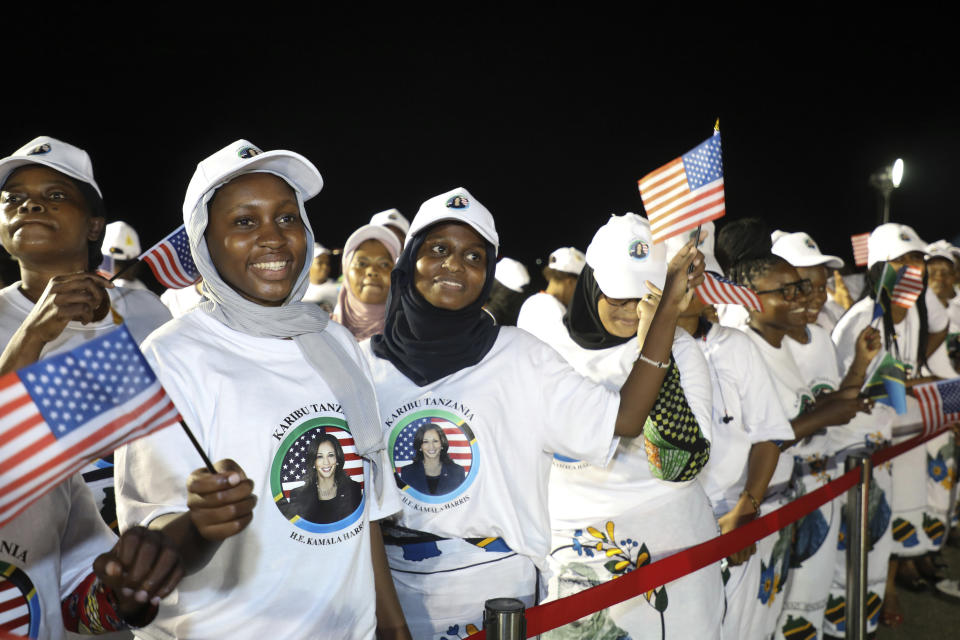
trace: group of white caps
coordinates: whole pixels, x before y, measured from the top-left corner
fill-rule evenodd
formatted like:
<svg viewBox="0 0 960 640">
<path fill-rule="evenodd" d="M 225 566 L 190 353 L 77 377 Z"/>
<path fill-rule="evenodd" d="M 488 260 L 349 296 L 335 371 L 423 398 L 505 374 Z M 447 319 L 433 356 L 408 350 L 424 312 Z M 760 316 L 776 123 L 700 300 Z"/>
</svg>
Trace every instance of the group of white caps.
<svg viewBox="0 0 960 640">
<path fill-rule="evenodd" d="M 577 275 L 589 264 L 602 291 L 612 298 L 640 298 L 648 292 L 646 281 L 662 288 L 665 280 L 667 261 L 688 242 L 693 232 L 674 237 L 654 245 L 648 220 L 634 213 L 612 216 L 595 234 L 585 254 L 572 247 L 560 247 L 549 256 L 548 265 L 552 269 Z M 299 153 L 283 150 L 263 151 L 248 141 L 238 139 L 199 163 L 188 187 L 183 207 L 185 222 L 208 193 L 240 174 L 255 171 L 269 172 L 282 177 L 297 190 L 304 201 L 322 190 L 323 179 L 314 165 Z M 371 217 L 370 224 L 397 227 L 409 238 L 425 227 L 444 220 L 466 221 L 498 250 L 499 239 L 492 216 L 465 188 L 457 188 L 424 201 L 411 224 L 396 208 L 383 211 Z M 47 136 L 39 136 L 0 161 L 0 185 L 17 168 L 30 164 L 44 165 L 88 184 L 101 193 L 94 179 L 91 160 L 84 150 Z M 886 223 L 876 228 L 868 239 L 868 267 L 878 262 L 891 260 L 913 251 L 919 251 L 931 257 L 960 258 L 960 249 L 943 240 L 927 245 L 908 224 Z M 772 236 L 773 252 L 795 266 L 823 266 L 840 269 L 844 263 L 839 257 L 822 254 L 814 240 L 807 233 L 775 231 Z M 102 252 L 118 259 L 133 259 L 142 252 L 136 231 L 126 221 L 107 224 Z M 526 268 L 518 261 L 503 257 L 497 264 L 495 277 L 509 288 L 520 292 L 531 280 Z M 703 225 L 699 249 L 704 254 L 707 271 L 722 272 L 714 256 L 714 224 L 710 222 Z M 317 242 L 315 253 L 328 251 Z"/>
</svg>

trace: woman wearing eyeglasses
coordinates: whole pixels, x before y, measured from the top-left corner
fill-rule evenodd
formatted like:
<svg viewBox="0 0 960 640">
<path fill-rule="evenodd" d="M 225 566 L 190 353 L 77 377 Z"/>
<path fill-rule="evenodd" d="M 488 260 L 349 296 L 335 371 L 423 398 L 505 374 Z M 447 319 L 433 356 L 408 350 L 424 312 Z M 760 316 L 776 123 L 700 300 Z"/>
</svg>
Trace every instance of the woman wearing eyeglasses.
<svg viewBox="0 0 960 640">
<path fill-rule="evenodd" d="M 774 387 L 793 428 L 795 439 L 781 444 L 781 456 L 763 501 L 763 512 L 767 513 L 783 505 L 798 492 L 806 492 L 808 484 L 802 479 L 807 475 L 817 479 L 830 468 L 830 451 L 826 427 L 848 423 L 859 411 L 869 411 L 870 403 L 853 393 L 816 396 L 811 383 L 785 344 L 788 333 L 803 330 L 807 322 L 807 304 L 813 285 L 784 259 L 771 253 L 770 232 L 760 220 L 748 219 L 729 223 L 717 236 L 717 258 L 731 279 L 754 290 L 762 301 L 763 311 L 751 311 L 745 331 L 758 348 L 772 375 Z M 809 625 L 820 637 L 835 551 L 836 525 L 832 527 L 834 537 L 830 539 L 831 522 L 836 522 L 831 504 L 811 515 L 809 523 L 801 521 L 799 531 L 810 536 L 799 538 L 796 546 L 792 545 L 793 527 L 788 527 L 758 543 L 758 554 L 761 558 L 761 585 L 758 595 L 763 611 L 756 619 L 763 636 L 791 637 L 789 632 Z M 803 566 L 818 552 L 827 555 L 828 570 L 805 570 Z M 799 564 L 802 568 L 788 581 L 788 570 Z M 817 598 L 815 582 L 822 582 Z M 785 605 L 790 610 L 781 620 Z"/>
</svg>

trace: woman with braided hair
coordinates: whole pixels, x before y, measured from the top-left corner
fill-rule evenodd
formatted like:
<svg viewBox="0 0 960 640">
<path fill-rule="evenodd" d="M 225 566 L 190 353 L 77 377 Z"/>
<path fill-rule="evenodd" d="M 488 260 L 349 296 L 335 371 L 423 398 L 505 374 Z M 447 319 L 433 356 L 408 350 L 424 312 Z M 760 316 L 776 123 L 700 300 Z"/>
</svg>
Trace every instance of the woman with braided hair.
<svg viewBox="0 0 960 640">
<path fill-rule="evenodd" d="M 552 534 L 548 599 L 560 598 L 617 577 L 633 569 L 661 559 L 717 536 L 717 523 L 698 475 L 710 456 L 712 393 L 706 361 L 693 340 L 683 331 L 675 329 L 666 375 L 641 438 L 622 438 L 611 461 L 602 466 L 555 456 L 551 472 L 550 503 Z M 648 221 L 634 213 L 611 217 L 593 237 L 569 307 L 558 329 L 548 331 L 552 345 L 578 372 L 609 388 L 619 388 L 645 345 L 646 326 L 656 310 L 668 265 L 663 244 L 653 244 Z M 718 562 L 656 589 L 641 598 L 632 599 L 551 632 L 544 637 L 556 639 L 630 638 L 720 638 L 725 596 Z M 684 298 L 683 308 L 694 298 L 692 288 Z"/>
<path fill-rule="evenodd" d="M 858 395 L 858 380 L 844 380 L 850 389 L 815 396 L 811 376 L 796 361 L 786 343 L 788 333 L 805 328 L 807 321 L 807 300 L 813 290 L 810 281 L 800 277 L 795 267 L 771 252 L 770 231 L 760 219 L 743 219 L 727 224 L 717 236 L 717 258 L 731 279 L 754 290 L 763 304 L 762 311 L 750 310 L 745 332 L 759 350 L 771 373 L 775 391 L 790 421 L 794 434 L 794 440 L 781 443 L 781 455 L 762 502 L 761 512 L 770 512 L 783 505 L 797 493 L 806 493 L 828 481 L 835 468 L 826 428 L 847 423 L 860 411 L 869 411 L 871 403 Z M 832 503 L 828 503 L 797 524 L 796 545 L 792 526 L 757 543 L 761 563 L 760 614 L 754 617 L 754 628 L 748 637 L 788 637 L 798 629 L 808 627 L 821 633 L 836 552 L 835 542 L 840 518 Z M 860 384 L 870 355 L 868 335 L 864 331 L 858 347 L 859 378 Z M 834 388 L 841 388 L 839 372 L 834 372 Z M 835 358 L 829 357 L 824 361 L 835 362 Z"/>
</svg>

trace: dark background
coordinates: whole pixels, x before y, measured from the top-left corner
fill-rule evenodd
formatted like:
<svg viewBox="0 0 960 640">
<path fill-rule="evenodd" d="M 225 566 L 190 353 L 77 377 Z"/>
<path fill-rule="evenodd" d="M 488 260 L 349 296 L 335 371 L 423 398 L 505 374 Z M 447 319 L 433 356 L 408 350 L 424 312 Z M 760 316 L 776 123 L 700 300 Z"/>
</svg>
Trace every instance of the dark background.
<svg viewBox="0 0 960 640">
<path fill-rule="evenodd" d="M 303 153 L 319 167 L 327 186 L 307 207 L 319 241 L 334 248 L 376 211 L 396 206 L 410 219 L 424 199 L 462 184 L 495 214 L 504 254 L 532 264 L 560 245 L 583 248 L 610 213 L 643 212 L 635 180 L 708 137 L 718 116 L 722 130 L 728 218 L 761 215 L 775 228 L 809 231 L 825 251 L 850 260 L 849 235 L 871 230 L 877 222 L 878 194 L 867 184 L 870 173 L 902 156 L 906 174 L 892 201 L 892 220 L 910 223 L 926 241 L 956 236 L 956 152 L 960 147 L 955 56 L 944 16 L 905 12 L 869 22 L 862 17 L 842 23 L 829 10 L 811 5 L 792 14 L 710 12 L 698 17 L 694 7 L 677 16 L 553 9 L 522 14 L 510 6 L 491 5 L 464 13 L 411 14 L 363 5 L 349 13 L 306 12 L 298 6 L 281 4 L 246 13 L 229 6 L 219 13 L 164 7 L 94 16 L 83 9 L 40 11 L 5 18 L 3 123 L 0 152 L 9 153 L 42 133 L 73 143 L 89 151 L 111 218 L 129 220 L 139 231 L 144 249 L 181 223 L 182 195 L 197 162 L 237 138 L 245 137 L 264 149 L 287 148 Z"/>
</svg>

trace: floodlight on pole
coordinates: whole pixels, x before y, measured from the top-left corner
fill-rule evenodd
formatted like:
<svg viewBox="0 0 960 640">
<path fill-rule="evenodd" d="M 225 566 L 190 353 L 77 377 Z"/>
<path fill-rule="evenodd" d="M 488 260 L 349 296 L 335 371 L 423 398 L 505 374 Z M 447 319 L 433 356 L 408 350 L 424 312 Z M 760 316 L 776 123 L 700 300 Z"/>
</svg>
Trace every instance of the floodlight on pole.
<svg viewBox="0 0 960 640">
<path fill-rule="evenodd" d="M 894 190 L 901 185 L 904 169 L 904 161 L 898 157 L 892 165 L 885 166 L 871 174 L 869 183 L 880 192 L 880 206 L 879 223 L 881 224 L 889 222 L 889 212 L 890 196 Z"/>
</svg>

